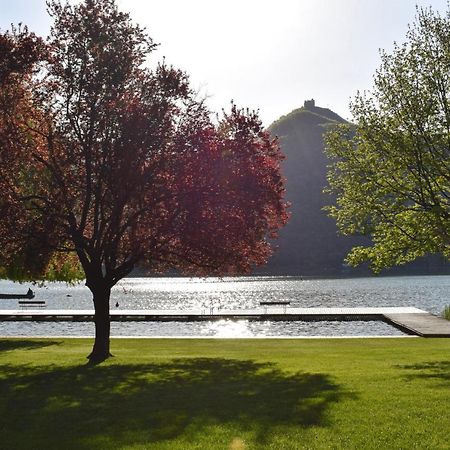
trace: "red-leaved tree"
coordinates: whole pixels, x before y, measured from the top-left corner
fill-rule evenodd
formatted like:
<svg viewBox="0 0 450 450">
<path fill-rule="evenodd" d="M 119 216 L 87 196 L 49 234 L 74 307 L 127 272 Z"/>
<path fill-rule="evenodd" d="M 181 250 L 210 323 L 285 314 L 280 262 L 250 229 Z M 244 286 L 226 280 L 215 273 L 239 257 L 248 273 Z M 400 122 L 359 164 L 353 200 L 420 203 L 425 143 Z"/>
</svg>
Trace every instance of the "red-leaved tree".
<svg viewBox="0 0 450 450">
<path fill-rule="evenodd" d="M 153 70 L 144 67 L 144 62 L 155 46 L 142 29 L 131 22 L 129 15 L 119 12 L 113 0 L 87 0 L 75 6 L 50 1 L 48 10 L 55 21 L 47 44 L 23 28 L 0 36 L 0 263 L 3 276 L 15 279 L 71 280 L 82 277 L 93 294 L 96 332 L 94 346 L 90 358 L 92 362 L 102 361 L 110 355 L 110 293 L 112 287 L 138 264 L 157 274 L 174 268 L 183 273 L 196 275 L 245 273 L 265 262 L 272 252 L 270 241 L 287 219 L 283 179 L 280 173 L 281 154 L 277 142 L 264 131 L 257 114 L 232 107 L 230 113 L 215 121 L 189 85 L 188 76 L 162 62 Z"/>
</svg>

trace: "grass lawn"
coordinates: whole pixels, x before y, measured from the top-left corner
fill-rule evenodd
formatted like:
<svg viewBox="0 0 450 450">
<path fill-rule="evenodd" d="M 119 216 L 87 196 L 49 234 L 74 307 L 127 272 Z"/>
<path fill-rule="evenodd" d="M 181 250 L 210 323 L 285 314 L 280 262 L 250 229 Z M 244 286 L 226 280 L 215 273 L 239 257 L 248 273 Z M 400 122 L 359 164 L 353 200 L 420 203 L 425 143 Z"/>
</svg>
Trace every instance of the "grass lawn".
<svg viewBox="0 0 450 450">
<path fill-rule="evenodd" d="M 0 339 L 0 449 L 171 449 L 327 449 L 450 449 L 450 340 L 409 338 L 402 339 L 245 340 L 115 339 L 112 346 L 115 357 L 95 367 L 85 365 L 92 341 L 80 339 Z"/>
</svg>

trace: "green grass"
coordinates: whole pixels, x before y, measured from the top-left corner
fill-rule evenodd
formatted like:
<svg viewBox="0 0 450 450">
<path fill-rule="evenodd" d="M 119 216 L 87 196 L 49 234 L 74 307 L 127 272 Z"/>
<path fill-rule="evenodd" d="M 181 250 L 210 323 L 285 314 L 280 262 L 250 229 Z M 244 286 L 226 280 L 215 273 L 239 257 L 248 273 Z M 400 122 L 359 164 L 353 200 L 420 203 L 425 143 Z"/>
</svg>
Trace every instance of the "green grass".
<svg viewBox="0 0 450 450">
<path fill-rule="evenodd" d="M 267 340 L 153 340 L 114 340 L 112 346 L 115 357 L 96 367 L 84 365 L 92 342 L 80 339 L 0 339 L 0 449 L 20 449 L 210 449 L 450 449 L 448 431 L 450 427 L 450 340 L 410 338 L 403 339 Z"/>
</svg>

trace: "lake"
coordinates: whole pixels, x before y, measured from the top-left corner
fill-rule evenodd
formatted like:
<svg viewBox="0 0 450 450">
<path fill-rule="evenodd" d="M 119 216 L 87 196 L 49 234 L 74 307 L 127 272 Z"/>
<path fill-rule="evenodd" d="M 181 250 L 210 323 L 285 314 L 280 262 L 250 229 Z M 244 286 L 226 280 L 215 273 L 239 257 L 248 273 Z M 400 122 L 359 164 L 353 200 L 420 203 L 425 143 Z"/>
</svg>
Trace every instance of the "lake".
<svg viewBox="0 0 450 450">
<path fill-rule="evenodd" d="M 406 277 L 392 277 L 337 279 L 302 279 L 295 277 L 238 277 L 221 279 L 213 278 L 126 278 L 114 287 L 111 299 L 112 309 L 117 301 L 120 309 L 214 309 L 215 312 L 228 309 L 241 309 L 257 308 L 261 300 L 288 300 L 295 307 L 356 307 L 371 306 L 384 307 L 413 306 L 438 315 L 450 301 L 450 276 L 410 276 Z M 140 322 L 112 323 L 112 335 L 147 336 L 203 336 L 232 337 L 283 336 L 358 336 L 362 335 L 393 336 L 404 335 L 401 331 L 381 321 L 319 322 L 259 322 L 221 320 L 209 322 L 181 323 L 177 322 Z M 93 336 L 95 326 L 91 323 L 52 322 L 48 323 L 25 322 L 0 322 L 0 336 L 42 336 L 47 335 L 62 336 Z M 82 284 L 71 286 L 61 283 L 50 283 L 45 286 L 32 286 L 36 296 L 34 300 L 45 300 L 49 309 L 93 309 L 90 291 Z M 30 285 L 0 280 L 0 293 L 25 293 Z M 17 300 L 0 300 L 0 309 L 18 309 Z"/>
</svg>

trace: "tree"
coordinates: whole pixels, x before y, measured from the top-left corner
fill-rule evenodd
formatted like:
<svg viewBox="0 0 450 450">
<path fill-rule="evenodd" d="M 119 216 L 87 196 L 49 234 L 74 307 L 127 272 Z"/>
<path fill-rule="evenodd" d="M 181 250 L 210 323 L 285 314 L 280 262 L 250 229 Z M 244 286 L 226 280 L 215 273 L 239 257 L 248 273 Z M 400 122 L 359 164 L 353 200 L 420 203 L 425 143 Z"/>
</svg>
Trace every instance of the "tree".
<svg viewBox="0 0 450 450">
<path fill-rule="evenodd" d="M 415 23 L 409 27 L 405 44 L 395 46 L 392 53 L 381 52 L 382 63 L 374 78 L 373 92 L 357 95 L 351 106 L 356 125 L 339 127 L 329 134 L 327 140 L 328 155 L 334 160 L 328 176 L 331 188 L 337 195 L 337 203 L 331 210 L 331 215 L 336 218 L 339 229 L 345 234 L 366 234 L 372 236 L 373 246 L 353 248 L 347 259 L 354 265 L 368 260 L 375 271 L 394 265 L 406 263 L 428 253 L 438 253 L 450 258 L 450 40 L 450 11 L 443 17 L 429 9 L 418 9 Z"/>
<path fill-rule="evenodd" d="M 72 280 L 83 277 L 92 293 L 95 312 L 95 342 L 90 358 L 92 362 L 102 361 L 110 355 L 110 289 L 138 264 L 157 274 L 173 268 L 190 275 L 232 274 L 250 271 L 253 266 L 264 263 L 272 251 L 271 240 L 287 219 L 283 179 L 280 173 L 281 154 L 278 145 L 263 128 L 257 114 L 232 107 L 230 112 L 214 122 L 204 104 L 190 87 L 187 75 L 163 62 L 151 71 L 143 63 L 156 46 L 143 30 L 117 9 L 114 0 L 87 0 L 75 6 L 52 0 L 48 4 L 54 23 L 47 45 L 28 33 L 5 33 L 2 38 L 6 57 L 12 60 L 27 39 L 37 43 L 39 52 L 26 52 L 26 63 L 3 69 L 0 133 L 0 172 L 2 188 L 0 195 L 0 265 L 7 276 L 17 279 Z"/>
</svg>

